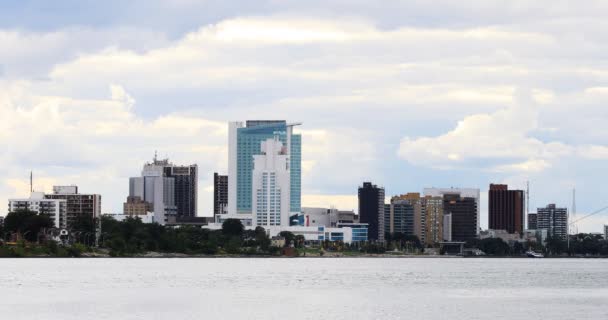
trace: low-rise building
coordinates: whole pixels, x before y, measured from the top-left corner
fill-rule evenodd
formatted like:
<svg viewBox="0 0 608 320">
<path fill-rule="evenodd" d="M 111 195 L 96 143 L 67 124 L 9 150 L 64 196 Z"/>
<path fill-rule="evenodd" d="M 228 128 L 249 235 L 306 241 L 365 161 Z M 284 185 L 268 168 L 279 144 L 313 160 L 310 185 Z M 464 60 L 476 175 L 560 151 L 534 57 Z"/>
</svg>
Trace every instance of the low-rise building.
<svg viewBox="0 0 608 320">
<path fill-rule="evenodd" d="M 201 217 L 197 216 L 193 217 L 189 216 L 181 216 L 171 215 L 167 216 L 167 220 L 166 225 L 171 226 L 206 226 L 210 223 L 213 223 L 215 219 L 214 217 Z"/>
<path fill-rule="evenodd" d="M 368 241 L 368 225 L 364 223 L 355 223 L 351 224 L 345 223 L 336 227 L 314 226 L 262 226 L 266 231 L 270 238 L 278 236 L 281 232 L 286 231 L 293 233 L 295 235 L 300 235 L 304 236 L 305 241 L 311 242 L 330 241 L 340 241 L 349 244 Z M 203 228 L 214 230 L 219 230 L 223 227 L 221 223 L 210 223 Z M 245 226 L 245 230 L 255 230 L 255 226 Z"/>
<path fill-rule="evenodd" d="M 270 239 L 271 243 L 271 246 L 280 247 L 282 247 L 281 248 L 285 246 L 286 241 L 284 237 L 276 236 L 275 236 Z"/>
<path fill-rule="evenodd" d="M 519 233 L 510 233 L 506 230 L 495 230 L 489 229 L 491 230 L 481 231 L 480 234 L 480 239 L 494 238 L 498 238 L 504 241 L 505 242 L 509 243 L 522 240 Z"/>
<path fill-rule="evenodd" d="M 341 223 L 358 223 L 358 217 L 354 211 L 343 211 L 333 208 L 302 207 L 302 214 L 295 215 L 290 218 L 290 225 L 311 226 L 324 226 L 335 227 Z"/>
<path fill-rule="evenodd" d="M 331 216 L 337 214 L 337 210 L 335 209 L 311 207 L 302 207 L 303 221 L 303 226 L 331 226 Z"/>
<path fill-rule="evenodd" d="M 355 243 L 360 242 L 364 242 L 368 241 L 368 225 L 363 223 L 338 223 L 337 227 L 340 228 L 351 228 L 352 230 L 352 242 Z"/>
<path fill-rule="evenodd" d="M 152 223 L 156 222 L 154 212 L 148 212 L 144 215 L 130 215 L 122 213 L 104 213 L 103 216 L 110 217 L 117 221 L 123 221 L 129 218 L 139 218 L 144 223 Z"/>
<path fill-rule="evenodd" d="M 134 216 L 147 215 L 148 213 L 153 211 L 151 204 L 145 201 L 139 196 L 128 196 L 127 201 L 123 205 L 123 212 L 125 215 Z"/>
</svg>

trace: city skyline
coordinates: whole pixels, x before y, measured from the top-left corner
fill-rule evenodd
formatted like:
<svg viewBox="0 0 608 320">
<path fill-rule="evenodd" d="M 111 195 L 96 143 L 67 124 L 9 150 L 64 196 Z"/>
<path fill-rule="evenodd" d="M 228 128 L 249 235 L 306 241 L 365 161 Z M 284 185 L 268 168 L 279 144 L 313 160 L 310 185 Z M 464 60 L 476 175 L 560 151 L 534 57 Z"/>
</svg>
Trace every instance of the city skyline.
<svg viewBox="0 0 608 320">
<path fill-rule="evenodd" d="M 135 176 L 156 150 L 179 163 L 199 165 L 198 213 L 208 216 L 213 212 L 213 172 L 227 174 L 227 122 L 242 119 L 285 119 L 306 123 L 296 130 L 302 135 L 302 206 L 334 206 L 344 210 L 357 209 L 357 187 L 366 180 L 385 187 L 387 197 L 432 187 L 471 187 L 481 189 L 481 227 L 488 227 L 488 184 L 506 184 L 521 191 L 530 180 L 532 210 L 551 204 L 571 208 L 571 189 L 576 187 L 578 214 L 590 213 L 608 204 L 604 183 L 608 154 L 605 105 L 608 101 L 607 68 L 601 58 L 605 50 L 603 20 L 608 5 L 597 2 L 575 7 L 548 2 L 509 4 L 472 2 L 467 10 L 445 2 L 377 5 L 358 2 L 347 7 L 330 0 L 303 6 L 293 2 L 242 5 L 238 10 L 219 4 L 149 2 L 148 19 L 132 18 L 137 8 L 112 1 L 84 7 L 75 4 L 78 14 L 45 15 L 17 4 L 4 4 L 0 14 L 0 38 L 8 49 L 0 52 L 0 113 L 3 119 L 0 140 L 7 149 L 0 158 L 0 202 L 29 195 L 28 173 L 33 169 L 37 190 L 50 192 L 53 185 L 74 184 L 103 196 L 102 212 L 120 212 L 128 191 L 127 178 Z M 580 232 L 599 232 L 608 219 L 605 213 L 580 222 Z M 42 7 L 44 2 L 31 1 L 30 8 Z"/>
<path fill-rule="evenodd" d="M 490 221 L 491 220 L 490 199 L 484 199 L 480 196 L 485 193 L 488 194 L 495 186 L 502 186 L 507 189 L 508 185 L 498 185 L 490 183 L 489 187 L 482 192 L 483 188 L 466 188 L 454 187 L 434 188 L 436 187 L 422 189 L 425 196 L 437 196 L 442 194 L 445 192 L 449 193 L 456 192 L 465 192 L 462 194 L 476 199 L 477 220 L 477 233 L 481 230 L 501 230 L 491 228 Z M 158 163 L 173 166 L 173 164 L 168 162 L 168 157 L 161 161 L 157 160 L 157 151 L 155 150 L 153 162 L 144 162 L 144 172 L 146 171 L 145 167 Z M 404 196 L 397 193 L 392 194 L 386 193 L 384 198 L 385 206 L 389 206 L 394 200 Z M 29 180 L 30 184 L 27 186 L 32 189 L 32 194 L 37 193 L 46 192 L 46 190 L 38 190 L 34 188 L 34 182 L 32 172 L 30 172 Z M 524 213 L 525 218 L 522 222 L 526 223 L 527 219 L 528 213 L 535 215 L 541 208 L 533 208 L 531 205 L 530 208 L 526 208 L 528 212 Z M 203 217 L 215 217 L 215 209 L 212 205 L 212 213 L 207 212 L 197 215 Z M 358 202 L 354 208 L 350 208 L 345 210 L 352 210 L 358 214 L 358 206 L 360 206 L 360 201 L 355 193 L 355 197 L 354 201 Z M 574 232 L 598 232 L 594 230 L 590 231 L 582 231 L 577 229 L 581 224 L 580 220 L 576 225 L 576 227 L 572 227 L 571 233 Z M 577 221 L 581 218 L 586 217 L 589 213 L 580 213 L 574 219 L 569 217 L 569 221 Z M 329 208 L 336 208 L 336 205 L 332 203 L 325 203 L 323 205 Z M 402 191 L 409 194 L 421 192 L 418 189 L 413 191 Z M 522 196 L 525 197 L 526 191 L 524 190 L 510 190 L 522 192 Z M 301 208 L 314 208 L 315 206 L 302 205 Z M 572 211 L 566 207 L 568 206 L 563 206 L 569 215 Z M 279 122 L 286 123 L 283 120 L 271 120 L 271 122 Z M 110 212 L 103 211 L 103 213 L 114 214 L 119 211 Z M 78 188 L 75 184 L 71 184 L 69 188 Z M 188 166 L 176 166 L 179 168 L 188 168 Z M 251 219 L 251 214 L 248 214 L 249 218 L 242 217 L 245 219 Z M 135 178 L 129 178 L 129 184 L 132 185 L 131 180 Z M 52 186 L 53 192 L 58 186 Z M 157 218 L 158 222 L 165 219 Z M 552 203 L 548 203 L 547 206 L 551 205 L 556 206 Z M 213 176 L 217 175 L 217 172 L 213 172 Z M 130 190 L 128 196 L 131 197 L 131 190 Z M 596 225 L 592 225 L 591 228 L 596 228 Z M 384 186 L 378 186 L 384 190 Z M 214 204 L 214 198 L 210 201 Z M 191 165 L 196 168 L 197 164 Z M 519 199 L 523 202 L 523 197 Z M 253 122 L 260 121 L 258 120 L 253 120 Z M 268 120 L 263 120 L 260 122 L 264 122 Z M 370 182 L 361 182 L 364 184 Z M 529 187 L 529 181 L 526 186 Z M 346 208 L 337 208 L 341 210 Z M 275 135 L 275 139 L 279 137 Z M 162 171 L 166 171 L 165 167 Z M 132 186 L 128 187 L 132 190 Z M 214 193 L 212 197 L 216 197 Z M 523 204 L 524 208 L 527 204 Z M 484 206 L 487 210 L 483 210 Z M 252 158 L 252 165 L 254 161 Z M 23 199 L 28 198 L 24 196 Z M 262 145 L 260 141 L 260 146 Z"/>
</svg>

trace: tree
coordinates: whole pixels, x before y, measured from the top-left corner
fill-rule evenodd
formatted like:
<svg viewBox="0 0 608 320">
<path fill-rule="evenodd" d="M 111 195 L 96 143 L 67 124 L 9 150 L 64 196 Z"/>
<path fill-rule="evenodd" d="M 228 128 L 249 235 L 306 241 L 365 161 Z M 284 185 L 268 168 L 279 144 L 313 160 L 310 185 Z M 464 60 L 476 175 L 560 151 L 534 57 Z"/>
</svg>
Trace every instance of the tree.
<svg viewBox="0 0 608 320">
<path fill-rule="evenodd" d="M 73 231 L 91 232 L 95 232 L 95 222 L 93 218 L 88 216 L 82 215 L 78 215 L 69 228 Z"/>
<path fill-rule="evenodd" d="M 558 255 L 567 251 L 567 242 L 563 240 L 558 237 L 554 237 L 548 236 L 546 242 L 546 250 L 551 254 L 556 254 Z"/>
<path fill-rule="evenodd" d="M 305 238 L 303 235 L 296 235 L 294 239 L 294 246 L 297 248 L 302 248 L 304 246 Z"/>
<path fill-rule="evenodd" d="M 516 241 L 513 245 L 512 250 L 512 254 L 517 255 L 523 254 L 526 250 L 523 244 L 518 241 Z"/>
<path fill-rule="evenodd" d="M 492 255 L 499 256 L 507 255 L 510 251 L 509 245 L 499 238 L 487 238 L 485 239 L 479 240 L 478 244 L 478 248 L 488 255 Z"/>
<path fill-rule="evenodd" d="M 260 226 L 257 226 L 255 230 L 255 239 L 257 244 L 263 251 L 267 251 L 271 243 L 271 242 L 264 228 Z"/>
<path fill-rule="evenodd" d="M 240 253 L 241 245 L 241 238 L 237 236 L 232 236 L 229 240 L 227 244 L 225 246 L 225 251 L 230 254 L 236 254 Z"/>
<path fill-rule="evenodd" d="M 236 236 L 241 237 L 244 231 L 244 227 L 240 219 L 228 219 L 223 222 L 222 227 L 222 234 L 226 235 L 227 236 Z"/>
<path fill-rule="evenodd" d="M 285 238 L 285 247 L 287 247 L 291 244 L 294 243 L 295 237 L 295 236 L 292 232 L 288 231 L 283 231 L 278 234 L 281 237 Z"/>
<path fill-rule="evenodd" d="M 33 211 L 25 210 L 18 210 L 8 214 L 5 219 L 4 224 L 6 231 L 20 233 L 27 241 L 37 241 L 39 232 L 44 229 L 53 227 L 53 223 L 48 215 L 43 214 L 39 214 Z"/>
</svg>

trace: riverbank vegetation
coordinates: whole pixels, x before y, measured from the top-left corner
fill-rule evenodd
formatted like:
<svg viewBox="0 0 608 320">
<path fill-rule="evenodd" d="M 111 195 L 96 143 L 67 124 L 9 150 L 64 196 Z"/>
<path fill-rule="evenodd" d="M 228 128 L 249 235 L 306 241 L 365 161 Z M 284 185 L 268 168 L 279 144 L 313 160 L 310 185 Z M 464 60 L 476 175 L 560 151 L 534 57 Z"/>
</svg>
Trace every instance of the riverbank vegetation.
<svg viewBox="0 0 608 320">
<path fill-rule="evenodd" d="M 227 219 L 220 230 L 213 230 L 192 226 L 173 227 L 156 224 L 146 224 L 137 218 L 130 218 L 123 221 L 117 221 L 110 217 L 101 217 L 101 233 L 96 233 L 96 221 L 77 218 L 68 234 L 61 234 L 58 229 L 52 228 L 53 224 L 48 216 L 29 211 L 16 211 L 8 214 L 0 231 L 0 257 L 69 257 L 92 256 L 130 257 L 139 256 L 279 256 L 284 254 L 292 256 L 350 256 L 373 255 L 416 255 L 430 253 L 431 249 L 425 249 L 417 237 L 396 233 L 386 235 L 384 244 L 371 242 L 348 244 L 338 241 L 323 241 L 319 243 L 307 243 L 303 236 L 286 231 L 280 233 L 278 237 L 270 239 L 264 229 L 259 227 L 254 230 L 246 230 L 239 219 Z M 608 256 L 608 242 L 597 235 L 580 234 L 571 238 L 569 250 L 567 242 L 559 239 L 547 239 L 545 246 L 534 243 L 508 243 L 496 238 L 476 240 L 467 243 L 465 247 L 478 249 L 490 256 L 523 256 L 528 249 L 554 256 Z"/>
</svg>

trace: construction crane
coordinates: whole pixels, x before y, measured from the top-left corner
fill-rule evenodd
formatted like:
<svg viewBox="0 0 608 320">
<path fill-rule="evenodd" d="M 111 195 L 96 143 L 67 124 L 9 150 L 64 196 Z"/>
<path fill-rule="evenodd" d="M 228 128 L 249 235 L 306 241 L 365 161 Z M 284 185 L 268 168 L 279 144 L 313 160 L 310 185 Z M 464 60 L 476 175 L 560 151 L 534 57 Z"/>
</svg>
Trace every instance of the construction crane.
<svg viewBox="0 0 608 320">
<path fill-rule="evenodd" d="M 608 209 L 608 206 L 606 206 L 602 208 L 584 216 L 574 220 L 568 223 L 568 230 L 572 224 L 576 226 L 576 223 L 590 217 L 600 213 Z M 567 244 L 569 250 L 570 247 L 570 236 L 568 233 L 567 240 Z M 573 208 L 575 208 L 575 204 L 573 204 Z M 576 229 L 577 231 L 579 230 L 577 229 Z"/>
<path fill-rule="evenodd" d="M 577 219 L 569 223 L 571 225 L 597 214 L 601 213 L 606 210 L 608 209 L 608 206 L 606 206 L 602 208 L 584 216 Z"/>
</svg>

